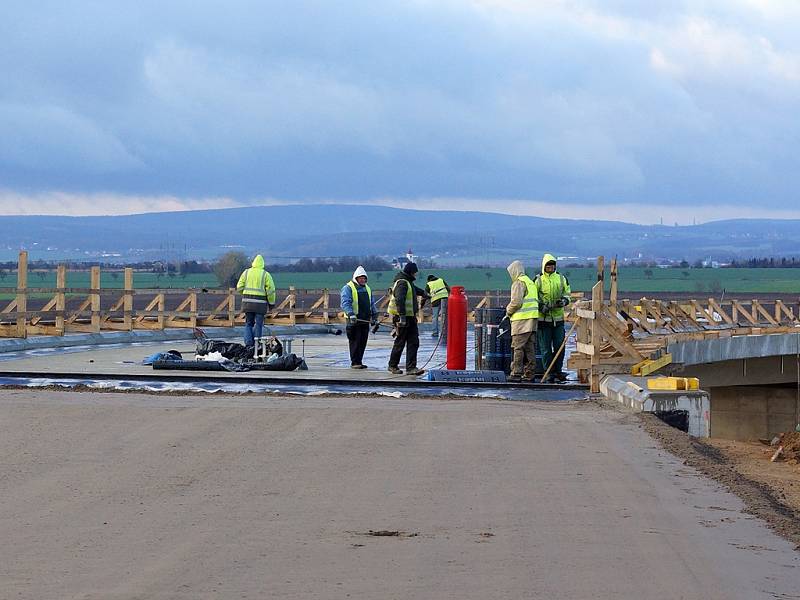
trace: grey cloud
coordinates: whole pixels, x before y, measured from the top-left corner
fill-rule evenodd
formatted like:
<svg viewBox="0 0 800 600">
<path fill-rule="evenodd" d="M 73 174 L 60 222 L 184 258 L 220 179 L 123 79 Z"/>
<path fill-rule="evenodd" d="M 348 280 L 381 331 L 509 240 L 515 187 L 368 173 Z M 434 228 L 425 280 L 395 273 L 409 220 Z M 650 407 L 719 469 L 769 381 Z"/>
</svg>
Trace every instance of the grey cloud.
<svg viewBox="0 0 800 600">
<path fill-rule="evenodd" d="M 530 11 L 489 3 L 398 1 L 337 3 L 303 0 L 295 2 L 159 3 L 145 1 L 122 8 L 113 3 L 52 3 L 47 8 L 11 2 L 12 20 L 0 26 L 9 51 L 0 56 L 9 84 L 0 89 L 0 133 L 13 143 L 0 148 L 0 176 L 20 188 L 233 197 L 241 202 L 268 196 L 302 200 L 404 196 L 500 197 L 570 202 L 665 201 L 676 203 L 762 201 L 780 207 L 797 189 L 797 88 L 789 76 L 796 47 L 783 34 L 786 23 L 772 23 L 743 5 L 725 10 L 726 2 L 699 3 L 581 2 L 543 3 Z M 681 38 L 694 18 L 741 36 L 749 62 L 721 65 L 690 55 Z M 774 48 L 758 52 L 758 39 L 770 40 L 775 31 Z M 763 72 L 772 56 L 785 74 Z M 653 66 L 653 50 L 658 49 L 663 64 Z M 739 43 L 735 34 L 718 43 Z"/>
</svg>

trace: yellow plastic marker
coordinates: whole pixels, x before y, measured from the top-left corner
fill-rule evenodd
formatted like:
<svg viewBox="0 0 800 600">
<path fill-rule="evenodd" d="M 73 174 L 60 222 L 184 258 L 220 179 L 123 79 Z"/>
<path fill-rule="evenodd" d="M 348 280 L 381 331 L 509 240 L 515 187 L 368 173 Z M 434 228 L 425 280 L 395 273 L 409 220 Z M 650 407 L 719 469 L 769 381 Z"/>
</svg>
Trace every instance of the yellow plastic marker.
<svg viewBox="0 0 800 600">
<path fill-rule="evenodd" d="M 680 377 L 659 377 L 648 379 L 647 386 L 648 390 L 667 391 L 694 390 L 699 390 L 699 379 L 691 377 L 686 378 Z"/>
</svg>

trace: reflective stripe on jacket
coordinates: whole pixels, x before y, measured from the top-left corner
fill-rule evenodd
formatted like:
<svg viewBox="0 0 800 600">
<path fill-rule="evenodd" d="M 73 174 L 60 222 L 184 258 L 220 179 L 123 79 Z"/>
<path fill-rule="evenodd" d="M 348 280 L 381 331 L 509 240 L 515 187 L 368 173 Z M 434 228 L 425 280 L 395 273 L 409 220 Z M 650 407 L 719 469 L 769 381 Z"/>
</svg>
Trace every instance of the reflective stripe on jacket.
<svg viewBox="0 0 800 600">
<path fill-rule="evenodd" d="M 351 289 L 352 295 L 352 304 L 353 314 L 358 315 L 359 312 L 358 287 L 352 280 L 347 283 L 347 286 Z M 370 314 L 372 314 L 372 294 L 371 289 L 366 283 L 363 287 L 366 289 L 369 299 L 370 310 Z"/>
<path fill-rule="evenodd" d="M 427 287 L 428 287 L 431 298 L 431 302 L 434 302 L 438 300 L 446 299 L 449 295 L 447 289 L 446 284 L 443 279 L 438 278 L 427 283 Z"/>
<path fill-rule="evenodd" d="M 262 255 L 256 255 L 251 267 L 242 272 L 237 284 L 237 291 L 243 294 L 242 303 L 242 311 L 247 312 L 266 313 L 270 304 L 274 304 L 276 300 L 275 286 L 272 277 L 269 272 L 264 269 L 264 261 Z"/>
<path fill-rule="evenodd" d="M 251 267 L 246 270 L 243 274 L 244 284 L 239 290 L 244 296 L 252 296 L 251 301 L 260 298 L 272 304 L 275 304 L 276 294 L 275 287 L 270 273 L 265 270 Z"/>
<path fill-rule="evenodd" d="M 521 307 L 510 316 L 511 321 L 518 321 L 526 319 L 535 319 L 539 317 L 539 297 L 538 290 L 534 282 L 526 275 L 519 275 L 518 280 L 523 282 L 526 287 L 526 293 Z"/>
<path fill-rule="evenodd" d="M 391 315 L 398 315 L 415 316 L 415 300 L 414 296 L 413 283 L 404 279 L 398 279 L 393 284 L 391 288 L 390 297 L 388 308 L 388 313 Z M 405 296 L 404 312 L 400 313 L 398 309 L 395 293 L 397 286 L 401 281 L 405 281 L 407 289 Z"/>
<path fill-rule="evenodd" d="M 538 288 L 540 301 L 548 304 L 552 307 L 549 312 L 540 315 L 539 319 L 553 322 L 564 321 L 564 307 L 555 307 L 555 303 L 559 300 L 564 301 L 565 305 L 569 304 L 571 300 L 570 294 L 571 290 L 568 281 L 565 276 L 557 272 L 550 274 L 545 273 L 538 275 L 535 282 Z"/>
</svg>

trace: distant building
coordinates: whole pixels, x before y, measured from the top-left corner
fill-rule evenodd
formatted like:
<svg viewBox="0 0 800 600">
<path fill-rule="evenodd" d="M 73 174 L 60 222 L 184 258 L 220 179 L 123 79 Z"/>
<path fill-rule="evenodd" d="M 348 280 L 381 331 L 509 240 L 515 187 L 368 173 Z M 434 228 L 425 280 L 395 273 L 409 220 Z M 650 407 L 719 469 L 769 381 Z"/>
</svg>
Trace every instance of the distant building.
<svg viewBox="0 0 800 600">
<path fill-rule="evenodd" d="M 404 256 L 394 258 L 392 262 L 393 268 L 398 270 L 402 270 L 407 263 L 412 262 L 417 262 L 417 256 L 413 254 L 412 250 L 410 248 Z"/>
</svg>

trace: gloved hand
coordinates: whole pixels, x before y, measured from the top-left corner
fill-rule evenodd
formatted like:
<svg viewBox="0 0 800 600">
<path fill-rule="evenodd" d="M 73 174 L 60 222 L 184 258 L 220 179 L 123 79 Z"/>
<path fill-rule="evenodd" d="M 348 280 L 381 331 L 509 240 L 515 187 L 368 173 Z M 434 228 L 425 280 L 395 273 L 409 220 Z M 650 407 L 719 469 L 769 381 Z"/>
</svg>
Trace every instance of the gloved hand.
<svg viewBox="0 0 800 600">
<path fill-rule="evenodd" d="M 562 308 L 566 306 L 567 306 L 568 302 L 565 298 L 561 298 L 557 300 L 556 305 L 558 308 Z"/>
<path fill-rule="evenodd" d="M 377 317 L 372 317 L 370 321 L 370 325 L 373 327 L 377 326 L 378 325 L 378 321 Z"/>
<path fill-rule="evenodd" d="M 356 325 L 357 321 L 357 316 L 354 314 L 350 314 L 352 315 L 348 315 L 347 320 L 348 318 L 348 325 Z"/>
<path fill-rule="evenodd" d="M 401 328 L 407 327 L 408 323 L 406 315 L 402 315 L 398 317 L 398 319 L 397 326 Z"/>
<path fill-rule="evenodd" d="M 498 334 L 502 336 L 509 332 L 511 328 L 510 323 L 510 317 L 507 313 L 501 320 L 498 326 Z"/>
<path fill-rule="evenodd" d="M 544 315 L 550 312 L 552 308 L 550 304 L 546 302 L 540 304 L 540 313 Z"/>
</svg>

